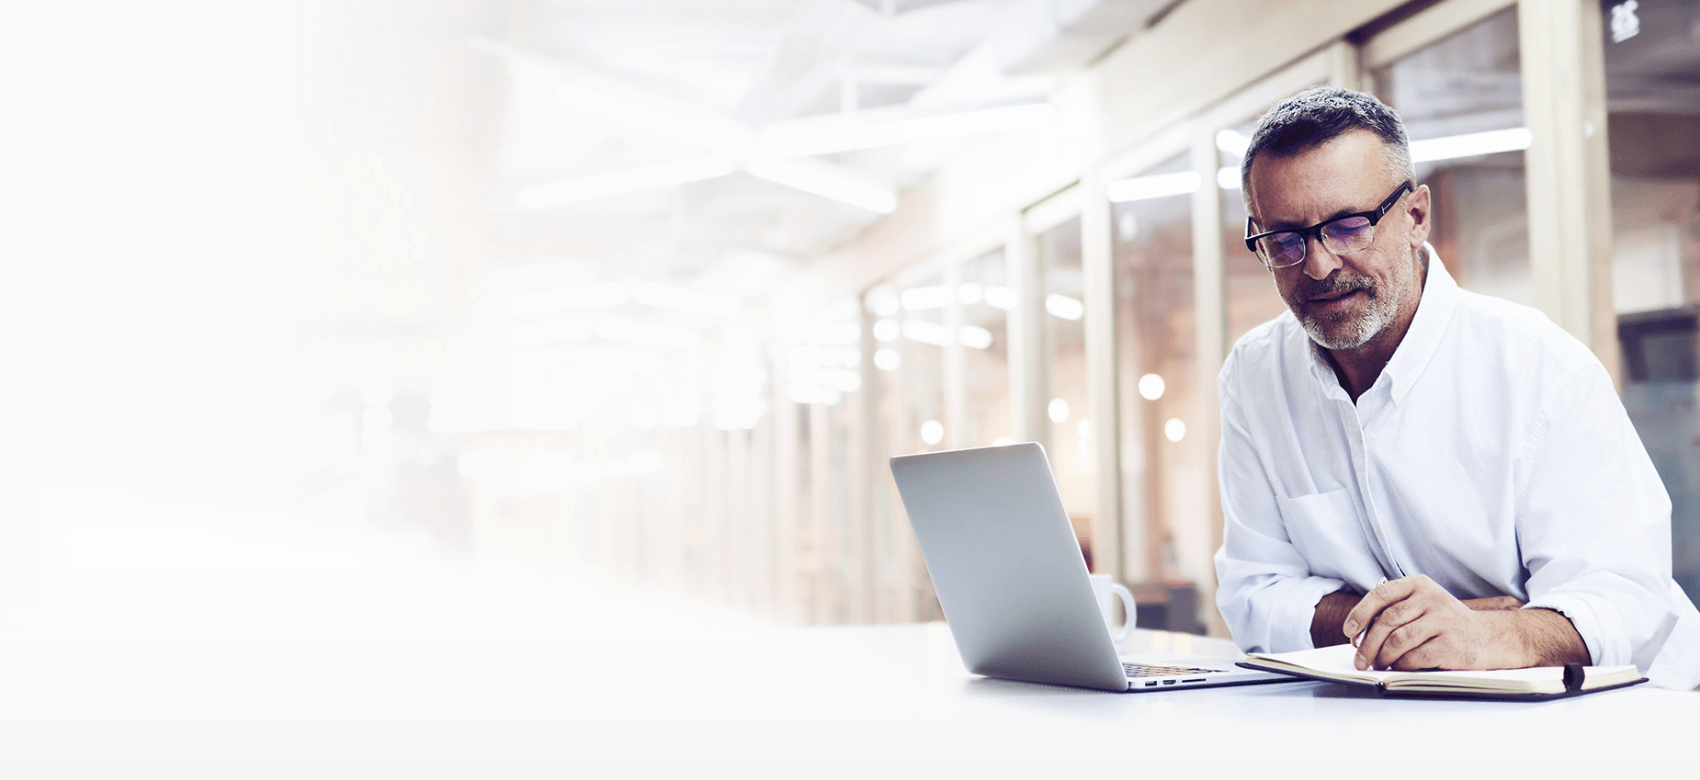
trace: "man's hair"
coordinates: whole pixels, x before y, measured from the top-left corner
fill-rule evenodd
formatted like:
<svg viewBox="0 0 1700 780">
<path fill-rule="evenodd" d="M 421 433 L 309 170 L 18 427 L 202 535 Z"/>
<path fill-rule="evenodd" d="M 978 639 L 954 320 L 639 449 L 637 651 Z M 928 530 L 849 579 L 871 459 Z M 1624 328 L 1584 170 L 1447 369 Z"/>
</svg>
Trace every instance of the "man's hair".
<svg viewBox="0 0 1700 780">
<path fill-rule="evenodd" d="M 1398 181 L 1415 180 L 1406 132 L 1397 113 L 1370 94 L 1329 86 L 1319 86 L 1304 91 L 1274 106 L 1260 120 L 1242 160 L 1242 196 L 1249 214 L 1251 206 L 1250 175 L 1253 162 L 1261 153 L 1281 157 L 1302 153 L 1353 130 L 1366 129 L 1375 133 L 1383 142 L 1389 175 Z"/>
</svg>

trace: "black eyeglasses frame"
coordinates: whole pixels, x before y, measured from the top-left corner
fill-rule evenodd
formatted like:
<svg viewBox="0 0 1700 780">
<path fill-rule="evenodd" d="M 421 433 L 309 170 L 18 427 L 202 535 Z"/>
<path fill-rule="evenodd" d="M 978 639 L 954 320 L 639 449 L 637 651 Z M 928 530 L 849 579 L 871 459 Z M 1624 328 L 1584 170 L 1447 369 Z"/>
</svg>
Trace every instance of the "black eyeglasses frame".
<svg viewBox="0 0 1700 780">
<path fill-rule="evenodd" d="M 1369 211 L 1343 215 L 1308 227 L 1296 229 L 1279 229 L 1251 235 L 1254 225 L 1253 218 L 1248 215 L 1247 220 L 1245 242 L 1247 248 L 1270 270 L 1293 267 L 1302 264 L 1307 256 L 1302 254 L 1298 261 L 1287 265 L 1273 266 L 1264 261 L 1262 255 L 1257 252 L 1256 243 L 1258 239 L 1278 233 L 1298 233 L 1306 239 L 1304 246 L 1308 247 L 1310 237 L 1322 243 L 1322 229 L 1331 223 L 1356 217 L 1364 217 L 1368 219 L 1372 228 L 1396 205 L 1404 194 L 1414 191 L 1414 183 L 1408 180 L 1403 183 L 1376 208 Z"/>
</svg>

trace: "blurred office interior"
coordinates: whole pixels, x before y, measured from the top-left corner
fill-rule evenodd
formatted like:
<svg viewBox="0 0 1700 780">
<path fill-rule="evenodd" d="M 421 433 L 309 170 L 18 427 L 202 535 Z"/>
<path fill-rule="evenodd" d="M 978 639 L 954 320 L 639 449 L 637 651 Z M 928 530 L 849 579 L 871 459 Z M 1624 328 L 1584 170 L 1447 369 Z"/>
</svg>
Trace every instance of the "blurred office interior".
<svg viewBox="0 0 1700 780">
<path fill-rule="evenodd" d="M 1244 247 L 1238 159 L 1262 110 L 1317 83 L 1373 90 L 1408 122 L 1419 179 L 1435 192 L 1435 248 L 1463 287 L 1537 307 L 1594 349 L 1619 381 L 1625 403 L 1672 497 L 1674 573 L 1691 596 L 1700 596 L 1700 359 L 1700 3 L 1695 0 L 1294 0 L 355 0 L 351 2 L 22 3 L 5 11 L 0 254 L 3 258 L 0 558 L 9 592 L 45 594 L 68 576 L 110 593 L 177 576 L 184 588 L 262 587 L 282 602 L 331 573 L 355 583 L 381 559 L 555 570 L 781 624 L 909 623 L 942 617 L 885 462 L 890 455 L 1034 440 L 1044 443 L 1090 566 L 1134 585 L 1143 625 L 1226 635 L 1212 602 L 1221 523 L 1216 495 L 1216 371 L 1236 338 L 1284 309 L 1265 271 Z"/>
</svg>

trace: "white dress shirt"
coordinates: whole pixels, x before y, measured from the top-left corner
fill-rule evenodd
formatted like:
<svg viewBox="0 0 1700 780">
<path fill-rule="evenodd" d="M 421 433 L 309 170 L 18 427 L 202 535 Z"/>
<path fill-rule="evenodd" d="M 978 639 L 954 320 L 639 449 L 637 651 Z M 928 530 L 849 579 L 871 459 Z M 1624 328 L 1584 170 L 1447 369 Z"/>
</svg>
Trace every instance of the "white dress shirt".
<svg viewBox="0 0 1700 780">
<path fill-rule="evenodd" d="M 1425 574 L 1458 599 L 1505 595 L 1564 614 L 1578 631 L 1596 665 L 1635 664 L 1658 685 L 1687 689 L 1700 684 L 1700 613 L 1671 578 L 1670 500 L 1602 365 L 1589 349 L 1534 309 L 1459 289 L 1430 246 L 1431 259 L 1418 312 L 1391 360 L 1355 405 L 1291 311 L 1252 330 L 1237 343 L 1219 376 L 1222 423 L 1219 474 L 1225 520 L 1224 544 L 1216 555 L 1219 607 L 1238 644 L 1247 651 L 1284 651 L 1311 648 L 1310 625 L 1319 599 L 1344 587 L 1363 594 L 1385 578 Z"/>
</svg>

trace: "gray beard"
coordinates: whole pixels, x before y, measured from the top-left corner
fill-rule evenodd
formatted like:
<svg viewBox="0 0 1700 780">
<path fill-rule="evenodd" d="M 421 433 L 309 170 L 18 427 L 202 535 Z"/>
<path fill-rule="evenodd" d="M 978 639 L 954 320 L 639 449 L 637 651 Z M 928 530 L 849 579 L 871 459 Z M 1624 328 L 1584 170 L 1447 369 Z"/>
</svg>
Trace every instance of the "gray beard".
<svg viewBox="0 0 1700 780">
<path fill-rule="evenodd" d="M 1385 330 L 1397 318 L 1399 302 L 1407 296 L 1415 281 L 1415 276 L 1408 263 L 1402 266 L 1403 272 L 1396 275 L 1384 289 L 1373 287 L 1367 289 L 1370 297 L 1364 312 L 1347 334 L 1340 336 L 1330 336 L 1325 328 L 1325 323 L 1318 317 L 1306 314 L 1298 315 L 1299 322 L 1313 341 L 1327 350 L 1347 350 L 1359 348 Z"/>
<path fill-rule="evenodd" d="M 1369 302 L 1365 311 L 1348 334 L 1332 338 L 1317 317 L 1307 315 L 1300 318 L 1301 324 L 1314 342 L 1328 350 L 1349 350 L 1362 346 L 1392 323 L 1397 311 L 1397 297 L 1377 294 Z"/>
</svg>

